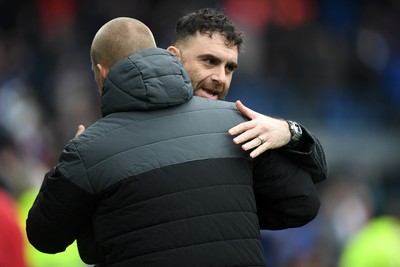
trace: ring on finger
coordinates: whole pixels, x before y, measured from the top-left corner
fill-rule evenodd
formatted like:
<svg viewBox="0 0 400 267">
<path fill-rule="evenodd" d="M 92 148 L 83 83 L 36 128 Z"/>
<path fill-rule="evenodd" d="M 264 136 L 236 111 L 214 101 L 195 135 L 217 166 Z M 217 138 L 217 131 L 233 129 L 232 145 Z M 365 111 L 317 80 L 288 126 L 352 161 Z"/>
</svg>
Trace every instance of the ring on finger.
<svg viewBox="0 0 400 267">
<path fill-rule="evenodd" d="M 261 137 L 260 136 L 256 137 L 260 140 L 260 145 L 261 145 L 266 141 Z"/>
</svg>

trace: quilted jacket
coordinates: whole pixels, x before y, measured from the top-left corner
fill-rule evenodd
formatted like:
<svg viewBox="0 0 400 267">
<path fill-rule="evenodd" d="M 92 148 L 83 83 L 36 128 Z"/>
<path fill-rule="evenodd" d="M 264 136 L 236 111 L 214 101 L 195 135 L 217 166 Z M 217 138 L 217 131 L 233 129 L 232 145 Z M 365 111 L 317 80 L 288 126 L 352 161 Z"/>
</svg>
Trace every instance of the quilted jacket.
<svg viewBox="0 0 400 267">
<path fill-rule="evenodd" d="M 319 200 L 310 174 L 289 161 L 279 151 L 267 152 L 253 160 L 248 157 L 248 153 L 232 142 L 228 129 L 246 120 L 237 111 L 234 104 L 194 97 L 189 78 L 177 59 L 165 50 L 155 48 L 141 51 L 124 59 L 112 67 L 105 82 L 102 103 L 103 118 L 87 128 L 84 133 L 68 142 L 60 157 L 58 164 L 45 176 L 41 189 L 27 219 L 27 233 L 29 240 L 38 250 L 48 253 L 61 252 L 76 239 L 81 257 L 86 263 L 101 266 L 128 267 L 181 266 L 266 266 L 260 236 L 260 227 L 272 229 L 301 226 L 314 218 L 319 208 Z"/>
</svg>

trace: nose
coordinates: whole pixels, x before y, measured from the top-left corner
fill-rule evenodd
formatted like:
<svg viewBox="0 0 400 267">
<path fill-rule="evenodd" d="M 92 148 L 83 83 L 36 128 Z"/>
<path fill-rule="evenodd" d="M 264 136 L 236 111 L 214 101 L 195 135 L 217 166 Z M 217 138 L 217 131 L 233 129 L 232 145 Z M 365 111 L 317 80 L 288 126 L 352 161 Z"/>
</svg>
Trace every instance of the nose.
<svg viewBox="0 0 400 267">
<path fill-rule="evenodd" d="M 218 84 L 222 84 L 222 85 L 226 83 L 227 79 L 227 75 L 223 66 L 219 67 L 216 67 L 213 72 L 211 76 L 211 80 L 216 83 Z"/>
</svg>

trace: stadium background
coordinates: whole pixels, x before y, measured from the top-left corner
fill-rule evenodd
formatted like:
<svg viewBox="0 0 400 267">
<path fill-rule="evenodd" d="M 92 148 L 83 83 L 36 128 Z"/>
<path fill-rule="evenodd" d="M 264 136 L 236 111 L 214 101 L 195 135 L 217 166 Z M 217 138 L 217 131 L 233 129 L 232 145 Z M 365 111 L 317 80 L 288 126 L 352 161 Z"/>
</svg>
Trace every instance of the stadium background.
<svg viewBox="0 0 400 267">
<path fill-rule="evenodd" d="M 39 186 L 44 174 L 57 160 L 58 154 L 68 139 L 74 136 L 78 123 L 89 125 L 99 118 L 99 99 L 90 66 L 89 49 L 94 34 L 105 22 L 115 17 L 126 16 L 137 18 L 145 23 L 152 29 L 159 47 L 165 48 L 169 45 L 177 19 L 189 11 L 202 7 L 221 7 L 246 34 L 245 50 L 239 57 L 240 66 L 235 74 L 227 100 L 233 101 L 239 99 L 247 106 L 267 115 L 292 119 L 300 122 L 317 136 L 324 146 L 329 166 L 329 180 L 318 185 L 322 204 L 320 213 L 314 221 L 302 228 L 262 233 L 269 265 L 273 267 L 294 266 L 363 266 L 360 258 L 346 256 L 351 265 L 339 262 L 363 228 L 382 218 L 400 218 L 400 182 L 398 178 L 400 169 L 400 20 L 400 2 L 395 0 L 205 0 L 201 1 L 165 0 L 113 0 L 59 0 L 12 1 L 0 0 L 0 132 L 4 142 L 9 136 L 14 144 L 12 151 L 0 145 L 0 174 L 6 181 L 12 194 L 21 206 L 29 206 L 30 201 L 23 197 L 26 192 Z M 375 237 L 371 241 L 361 243 L 379 246 L 379 238 Z M 370 258 L 379 257 L 369 253 Z M 388 232 L 390 226 L 383 226 Z"/>
</svg>

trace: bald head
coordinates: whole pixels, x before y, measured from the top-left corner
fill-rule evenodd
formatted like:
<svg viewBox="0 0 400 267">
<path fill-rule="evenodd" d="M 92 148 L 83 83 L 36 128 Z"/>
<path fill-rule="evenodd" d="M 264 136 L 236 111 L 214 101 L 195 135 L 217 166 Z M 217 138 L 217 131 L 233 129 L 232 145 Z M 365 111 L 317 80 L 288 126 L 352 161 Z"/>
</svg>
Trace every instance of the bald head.
<svg viewBox="0 0 400 267">
<path fill-rule="evenodd" d="M 157 47 L 152 33 L 146 25 L 135 19 L 125 17 L 121 17 L 112 20 L 103 25 L 96 34 L 93 40 L 91 48 L 91 54 L 92 66 L 96 66 L 97 64 L 101 64 L 106 67 L 109 68 L 122 59 L 138 51 L 148 48 Z"/>
<path fill-rule="evenodd" d="M 121 17 L 112 20 L 103 25 L 96 34 L 93 40 L 90 53 L 91 55 L 92 67 L 100 96 L 103 92 L 103 84 L 108 74 L 110 68 L 119 61 L 127 57 L 132 54 L 144 49 L 157 47 L 152 33 L 146 25 L 135 19 L 125 17 Z"/>
</svg>

